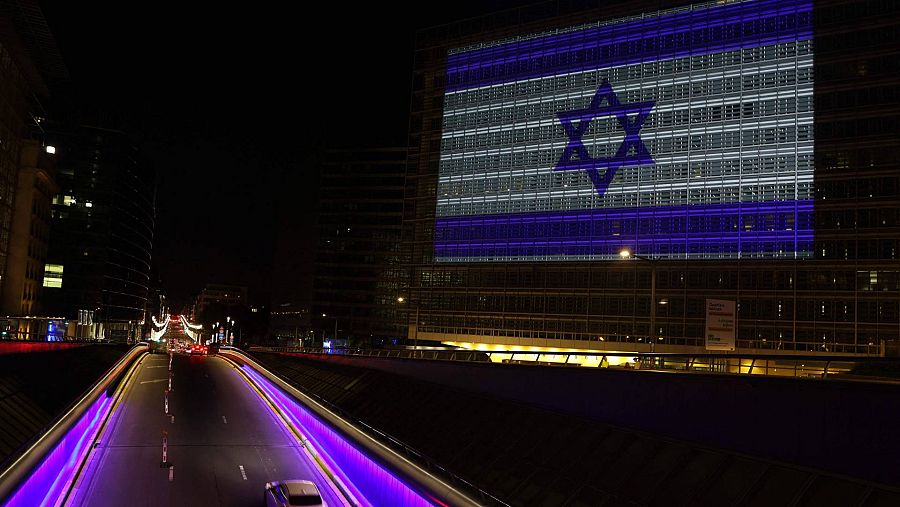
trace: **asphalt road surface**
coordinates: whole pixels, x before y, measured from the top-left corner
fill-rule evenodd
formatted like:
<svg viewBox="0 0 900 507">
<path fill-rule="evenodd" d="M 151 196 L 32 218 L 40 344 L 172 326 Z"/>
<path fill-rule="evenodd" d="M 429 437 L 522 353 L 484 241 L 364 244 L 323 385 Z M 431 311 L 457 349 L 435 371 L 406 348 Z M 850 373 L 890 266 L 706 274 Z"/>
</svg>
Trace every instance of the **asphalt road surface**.
<svg viewBox="0 0 900 507">
<path fill-rule="evenodd" d="M 169 396 L 169 413 L 174 415 L 174 421 L 164 413 L 165 390 L 168 386 L 168 354 L 145 356 L 92 455 L 68 505 L 89 506 L 263 506 L 265 482 L 286 479 L 306 479 L 315 481 L 329 506 L 337 506 L 342 504 L 324 482 L 321 473 L 312 469 L 295 440 L 254 391 L 225 360 L 215 357 L 175 355 L 173 363 L 173 391 Z M 169 468 L 162 468 L 162 433 L 168 431 L 168 460 L 174 467 L 171 481 Z"/>
</svg>

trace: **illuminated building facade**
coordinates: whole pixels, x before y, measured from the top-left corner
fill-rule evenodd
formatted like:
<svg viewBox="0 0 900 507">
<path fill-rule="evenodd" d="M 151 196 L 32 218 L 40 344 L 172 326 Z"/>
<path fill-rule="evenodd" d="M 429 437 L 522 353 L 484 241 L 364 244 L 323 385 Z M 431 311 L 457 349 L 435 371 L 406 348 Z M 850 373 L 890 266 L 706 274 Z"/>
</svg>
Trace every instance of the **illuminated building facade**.
<svg viewBox="0 0 900 507">
<path fill-rule="evenodd" d="M 420 32 L 417 43 L 404 223 L 412 300 L 421 317 L 410 327 L 419 339 L 468 346 L 633 350 L 703 350 L 706 298 L 737 302 L 737 349 L 863 353 L 888 351 L 900 337 L 900 162 L 898 110 L 900 6 L 888 1 L 749 0 L 720 2 L 603 2 L 599 9 L 576 9 L 563 2 L 548 2 Z"/>
<path fill-rule="evenodd" d="M 19 338 L 43 339 L 48 333 L 48 324 L 32 317 L 45 314 L 42 305 L 42 289 L 49 236 L 50 200 L 56 190 L 53 147 L 47 145 L 43 124 L 49 112 L 43 107 L 50 102 L 51 90 L 68 81 L 68 72 L 38 4 L 24 0 L 0 1 L 0 315 L 15 318 L 1 323 L 4 338 L 15 332 Z"/>
<path fill-rule="evenodd" d="M 42 298 L 43 284 L 54 285 L 53 273 L 54 267 L 46 264 L 49 240 L 51 199 L 57 191 L 54 175 L 54 155 L 47 152 L 47 148 L 33 139 L 22 142 L 19 170 L 6 273 L 0 302 L 7 315 L 35 316 L 43 314 Z M 48 266 L 52 274 L 45 279 L 45 272 Z"/>
</svg>

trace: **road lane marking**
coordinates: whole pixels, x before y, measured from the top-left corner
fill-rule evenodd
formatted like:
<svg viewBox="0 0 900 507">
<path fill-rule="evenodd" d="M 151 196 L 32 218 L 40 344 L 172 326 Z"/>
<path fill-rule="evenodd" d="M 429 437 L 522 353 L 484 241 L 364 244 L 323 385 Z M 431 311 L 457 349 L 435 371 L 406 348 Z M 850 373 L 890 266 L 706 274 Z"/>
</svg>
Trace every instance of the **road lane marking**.
<svg viewBox="0 0 900 507">
<path fill-rule="evenodd" d="M 222 419 L 224 424 L 227 424 L 227 420 L 225 416 L 223 414 Z"/>
<path fill-rule="evenodd" d="M 140 384 L 156 383 L 161 382 L 165 382 L 168 380 L 166 379 L 154 379 L 156 380 L 141 381 Z"/>
<path fill-rule="evenodd" d="M 239 467 L 242 476 L 245 481 L 247 480 L 247 476 L 244 468 L 241 464 Z"/>
<path fill-rule="evenodd" d="M 167 366 L 163 365 L 160 365 L 156 366 L 148 366 L 145 368 L 164 368 Z"/>
</svg>

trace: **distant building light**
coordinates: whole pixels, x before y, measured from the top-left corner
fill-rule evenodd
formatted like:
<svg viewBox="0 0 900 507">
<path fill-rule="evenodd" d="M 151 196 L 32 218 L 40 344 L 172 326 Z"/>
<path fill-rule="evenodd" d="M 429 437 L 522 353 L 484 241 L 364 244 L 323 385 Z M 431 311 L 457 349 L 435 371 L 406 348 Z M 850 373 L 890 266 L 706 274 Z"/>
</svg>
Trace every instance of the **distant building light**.
<svg viewBox="0 0 900 507">
<path fill-rule="evenodd" d="M 55 154 L 56 150 L 54 146 L 50 145 L 48 145 L 45 147 L 46 153 L 51 154 Z"/>
<path fill-rule="evenodd" d="M 92 202 L 89 202 L 89 201 L 85 203 L 85 207 L 88 207 L 89 208 L 93 206 Z"/>
<path fill-rule="evenodd" d="M 49 264 L 45 264 L 45 270 L 43 284 L 44 287 L 53 288 L 61 288 L 64 269 L 64 265 Z"/>
</svg>

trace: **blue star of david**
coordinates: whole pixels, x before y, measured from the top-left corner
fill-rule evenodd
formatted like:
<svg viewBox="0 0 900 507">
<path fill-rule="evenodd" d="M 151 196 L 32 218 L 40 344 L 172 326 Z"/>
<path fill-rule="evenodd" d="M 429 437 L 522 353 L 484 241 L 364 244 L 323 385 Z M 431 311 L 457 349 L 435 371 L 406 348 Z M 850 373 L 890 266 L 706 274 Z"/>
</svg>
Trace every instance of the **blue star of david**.
<svg viewBox="0 0 900 507">
<path fill-rule="evenodd" d="M 586 170 L 599 196 L 603 197 L 617 170 L 622 167 L 650 164 L 655 162 L 640 137 L 640 129 L 655 104 L 654 100 L 622 105 L 608 81 L 604 80 L 596 92 L 588 108 L 585 109 L 556 113 L 569 139 L 568 143 L 553 171 Z M 614 156 L 592 158 L 582 140 L 592 120 L 600 116 L 614 115 L 625 132 L 625 137 Z M 601 175 L 600 170 L 605 168 L 605 172 Z M 608 105 L 603 106 L 604 98 Z M 634 115 L 630 120 L 629 115 Z M 572 158 L 577 154 L 577 159 Z"/>
</svg>

